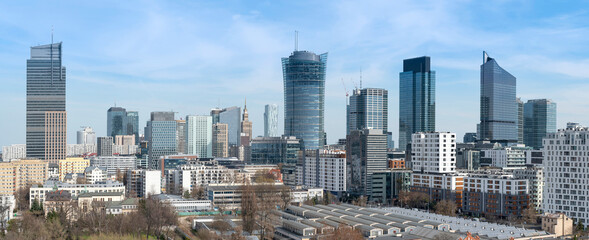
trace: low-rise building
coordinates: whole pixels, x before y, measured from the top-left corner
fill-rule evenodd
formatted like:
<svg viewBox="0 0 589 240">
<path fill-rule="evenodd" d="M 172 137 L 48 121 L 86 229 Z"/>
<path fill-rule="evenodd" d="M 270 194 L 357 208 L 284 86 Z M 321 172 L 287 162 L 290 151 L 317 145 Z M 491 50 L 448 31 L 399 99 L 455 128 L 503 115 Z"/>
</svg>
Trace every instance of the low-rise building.
<svg viewBox="0 0 589 240">
<path fill-rule="evenodd" d="M 523 212 L 528 206 L 530 200 L 529 189 L 529 184 L 527 179 L 521 179 L 514 177 L 512 173 L 486 171 L 478 173 L 471 173 L 465 177 L 463 199 L 462 211 L 469 214 L 478 215 L 482 214 L 500 217 L 521 216 Z"/>
<path fill-rule="evenodd" d="M 155 198 L 162 202 L 169 204 L 174 208 L 176 212 L 190 212 L 205 211 L 213 209 L 212 208 L 211 200 L 200 200 L 189 198 L 184 198 L 180 195 L 158 194 L 160 195 L 154 195 Z"/>
<path fill-rule="evenodd" d="M 395 159 L 388 159 L 388 168 L 391 169 L 405 169 L 405 160 L 402 158 L 397 158 Z"/>
<path fill-rule="evenodd" d="M 84 182 L 85 181 L 85 177 L 84 173 L 69 173 L 64 177 L 63 182 L 65 182 L 71 184 L 75 184 Z"/>
<path fill-rule="evenodd" d="M 68 218 L 75 216 L 75 210 L 76 206 L 73 201 L 71 193 L 69 191 L 61 190 L 57 190 L 55 191 L 51 191 L 46 193 L 45 201 L 43 205 L 43 209 L 46 217 L 48 213 L 53 212 L 61 213 L 62 212 L 68 215 Z"/>
<path fill-rule="evenodd" d="M 542 217 L 542 230 L 543 230 L 556 235 L 556 237 L 567 236 L 573 234 L 573 219 L 568 217 L 563 213 L 545 213 Z"/>
<path fill-rule="evenodd" d="M 96 207 L 102 208 L 106 208 L 108 202 L 119 201 L 119 202 L 124 200 L 124 192 L 85 192 L 77 195 L 78 205 L 79 209 L 83 212 L 87 212 L 91 210 Z"/>
<path fill-rule="evenodd" d="M 117 201 L 107 202 L 106 205 L 105 209 L 107 214 L 117 215 L 120 214 L 129 214 L 129 213 L 137 211 L 138 203 L 138 198 L 128 198 L 122 201 Z"/>
<path fill-rule="evenodd" d="M 107 169 L 103 167 L 93 166 L 91 167 L 87 167 L 84 171 L 85 178 L 87 182 L 93 184 L 99 182 L 105 182 L 107 179 Z"/>
<path fill-rule="evenodd" d="M 370 197 L 370 200 L 377 203 L 388 204 L 392 204 L 392 200 L 398 198 L 400 192 L 408 190 L 411 183 L 411 170 L 399 169 L 392 169 L 380 171 L 373 173 L 372 178 L 373 189 L 372 194 Z"/>
<path fill-rule="evenodd" d="M 318 201 L 322 200 L 324 196 L 323 193 L 324 193 L 324 189 L 322 188 L 318 188 L 298 186 L 292 186 L 291 189 L 291 203 L 301 204 L 308 200 L 314 199 L 314 197 Z"/>
<path fill-rule="evenodd" d="M 137 158 L 134 156 L 97 156 L 99 157 L 94 157 L 90 159 L 91 166 L 103 167 L 107 170 L 107 174 L 115 174 L 119 171 L 123 172 L 127 171 L 131 169 L 135 169 L 137 164 Z"/>
<path fill-rule="evenodd" d="M 518 145 L 505 147 L 497 147 L 493 149 L 485 149 L 481 150 L 480 156 L 481 166 L 488 166 L 497 167 L 505 169 L 522 169 L 526 167 L 526 152 L 532 149 L 531 147 L 526 147 L 525 145 L 519 144 Z"/>
<path fill-rule="evenodd" d="M 56 181 L 47 181 L 41 185 L 32 185 L 30 189 L 30 206 L 36 198 L 41 203 L 45 202 L 46 193 L 49 192 L 59 190 L 63 190 L 67 191 L 71 193 L 72 197 L 77 197 L 79 194 L 89 192 L 125 192 L 125 187 L 123 183 L 115 181 L 109 181 L 101 183 L 89 184 L 73 184 Z"/>
<path fill-rule="evenodd" d="M 212 202 L 213 206 L 229 210 L 240 209 L 241 207 L 242 196 L 244 185 L 242 184 L 209 184 L 207 188 L 207 198 Z M 308 188 L 300 186 L 292 186 L 291 189 L 290 203 L 302 203 L 307 200 L 315 198 L 319 201 L 323 198 L 323 189 L 319 188 Z M 286 186 L 280 183 L 275 183 L 273 188 L 264 187 L 264 191 L 274 191 L 277 203 L 280 198 L 279 196 L 284 187 Z M 251 187 L 264 186 L 259 184 L 252 184 Z"/>
</svg>

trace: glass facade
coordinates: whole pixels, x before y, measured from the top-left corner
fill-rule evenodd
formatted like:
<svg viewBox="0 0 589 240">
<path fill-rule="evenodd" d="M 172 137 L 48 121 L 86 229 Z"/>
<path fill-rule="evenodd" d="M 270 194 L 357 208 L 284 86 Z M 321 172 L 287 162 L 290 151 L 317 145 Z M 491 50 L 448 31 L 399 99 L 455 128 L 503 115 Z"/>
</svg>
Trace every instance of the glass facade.
<svg viewBox="0 0 589 240">
<path fill-rule="evenodd" d="M 26 157 L 45 159 L 46 147 L 52 143 L 46 142 L 45 129 L 46 120 L 45 118 L 46 112 L 66 111 L 66 68 L 62 64 L 62 43 L 49 44 L 31 47 L 30 56 L 26 63 L 26 89 Z M 62 139 L 64 143 L 66 139 Z"/>
<path fill-rule="evenodd" d="M 407 144 L 411 142 L 411 137 L 414 132 L 430 132 L 435 131 L 435 71 L 431 71 L 430 66 L 430 57 L 425 56 L 416 58 L 403 60 L 403 72 L 400 73 L 399 104 L 399 143 L 398 148 L 402 151 L 406 150 Z"/>
<path fill-rule="evenodd" d="M 274 137 L 279 136 L 278 133 L 278 106 L 275 104 L 267 104 L 269 105 L 265 105 L 264 120 L 264 137 Z"/>
<path fill-rule="evenodd" d="M 348 119 L 347 130 L 347 134 L 354 130 L 361 130 L 366 128 L 375 129 L 381 129 L 386 133 L 388 130 L 388 91 L 383 89 L 373 88 L 367 88 L 365 89 L 356 89 L 349 100 L 347 121 Z"/>
<path fill-rule="evenodd" d="M 233 107 L 225 108 L 221 110 L 218 114 L 218 123 L 228 124 L 228 139 L 229 145 L 239 146 L 240 142 L 241 128 L 241 107 Z M 213 115 L 211 116 L 214 118 L 217 116 Z"/>
<path fill-rule="evenodd" d="M 517 120 L 518 122 L 518 106 L 516 100 L 516 78 L 498 65 L 498 63 L 484 52 L 484 62 L 481 66 L 481 86 L 480 109 L 480 132 L 479 139 L 502 143 L 513 143 L 518 141 Z"/>
<path fill-rule="evenodd" d="M 284 90 L 284 111 L 285 113 L 284 134 L 288 136 L 294 136 L 302 140 L 305 149 L 317 149 L 322 148 L 325 142 L 324 123 L 324 101 L 325 87 L 326 67 L 328 54 L 324 53 L 320 55 L 306 51 L 295 51 L 287 58 L 282 58 Z"/>
<path fill-rule="evenodd" d="M 535 149 L 540 149 L 543 147 L 542 140 L 546 135 L 548 133 L 556 133 L 556 103 L 549 99 L 533 99 L 524 104 L 524 141 L 525 145 L 532 147 Z"/>
<path fill-rule="evenodd" d="M 127 117 L 126 109 L 119 107 L 112 107 L 108 109 L 107 114 L 107 136 L 109 136 L 113 137 L 113 139 L 118 135 L 125 135 L 127 134 L 126 125 L 126 115 Z"/>
<path fill-rule="evenodd" d="M 145 135 L 146 139 L 149 143 L 148 148 L 149 163 L 151 168 L 159 169 L 159 157 L 167 155 L 177 154 L 176 131 L 177 122 L 173 120 L 174 112 L 152 112 L 151 121 L 148 121 L 145 130 Z"/>
<path fill-rule="evenodd" d="M 212 138 L 212 116 L 192 116 L 188 115 L 190 116 L 186 116 L 186 143 L 187 149 L 186 154 L 192 155 L 196 155 L 200 158 L 212 158 L 212 145 L 213 147 Z"/>
<path fill-rule="evenodd" d="M 251 143 L 251 163 L 256 164 L 283 164 L 282 171 L 284 183 L 288 185 L 296 185 L 296 167 L 299 156 L 302 152 L 303 148 L 301 141 L 294 137 L 282 136 L 284 137 L 272 137 L 254 138 Z"/>
<path fill-rule="evenodd" d="M 135 137 L 135 144 L 138 145 L 140 140 L 139 135 L 139 115 L 137 111 L 127 111 L 126 114 L 125 124 L 126 130 L 126 135 L 134 135 Z"/>
</svg>

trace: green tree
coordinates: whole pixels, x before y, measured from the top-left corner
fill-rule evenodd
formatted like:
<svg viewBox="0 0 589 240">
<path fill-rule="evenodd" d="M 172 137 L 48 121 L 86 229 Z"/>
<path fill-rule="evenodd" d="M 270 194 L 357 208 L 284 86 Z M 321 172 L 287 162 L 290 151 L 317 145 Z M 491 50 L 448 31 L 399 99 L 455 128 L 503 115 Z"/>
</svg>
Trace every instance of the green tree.
<svg viewBox="0 0 589 240">
<path fill-rule="evenodd" d="M 186 199 L 191 197 L 191 195 L 189 191 L 187 189 L 185 192 L 184 190 L 183 198 L 185 198 Z"/>
</svg>

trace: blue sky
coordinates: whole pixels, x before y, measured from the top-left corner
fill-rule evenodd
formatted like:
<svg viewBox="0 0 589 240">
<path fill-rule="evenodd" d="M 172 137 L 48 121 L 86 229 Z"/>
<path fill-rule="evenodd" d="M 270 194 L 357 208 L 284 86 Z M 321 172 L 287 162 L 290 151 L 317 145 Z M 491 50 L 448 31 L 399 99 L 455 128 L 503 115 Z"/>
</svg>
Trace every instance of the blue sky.
<svg viewBox="0 0 589 240">
<path fill-rule="evenodd" d="M 474 131 L 479 119 L 479 70 L 484 49 L 505 69 L 517 77 L 517 94 L 524 99 L 549 98 L 558 103 L 557 126 L 562 129 L 569 120 L 589 124 L 589 1 L 383 1 L 42 1 L 7 1 L 0 3 L 0 145 L 25 143 L 25 128 L 26 60 L 29 56 L 29 47 L 49 43 L 52 25 L 55 41 L 63 41 L 64 64 L 67 68 L 68 143 L 75 143 L 75 132 L 82 126 L 92 126 L 100 137 L 106 135 L 106 111 L 113 104 L 140 112 L 140 124 L 144 126 L 150 111 L 173 110 L 183 117 L 188 114 L 208 114 L 212 107 L 242 106 L 246 96 L 255 136 L 263 133 L 263 105 L 276 102 L 282 111 L 283 100 L 280 58 L 288 56 L 294 49 L 294 30 L 299 30 L 299 49 L 308 50 L 318 53 L 329 52 L 326 89 L 325 120 L 329 144 L 345 136 L 345 94 L 342 78 L 349 91 L 357 84 L 362 69 L 363 86 L 389 89 L 389 125 L 396 141 L 398 128 L 398 78 L 403 59 L 426 55 L 432 57 L 432 67 L 437 73 L 436 94 L 437 130 L 457 132 L 460 138 L 464 132 Z M 279 130 L 283 129 L 283 115 L 281 111 Z"/>
</svg>

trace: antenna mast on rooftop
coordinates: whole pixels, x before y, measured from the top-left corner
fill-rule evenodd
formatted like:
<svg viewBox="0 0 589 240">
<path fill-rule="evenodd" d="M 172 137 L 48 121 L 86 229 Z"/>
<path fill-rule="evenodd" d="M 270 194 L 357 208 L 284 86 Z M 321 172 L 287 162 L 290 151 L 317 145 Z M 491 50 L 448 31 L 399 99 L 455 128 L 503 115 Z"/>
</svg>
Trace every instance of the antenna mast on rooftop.
<svg viewBox="0 0 589 240">
<path fill-rule="evenodd" d="M 295 30 L 295 51 L 298 51 L 298 32 L 299 31 Z"/>
</svg>

